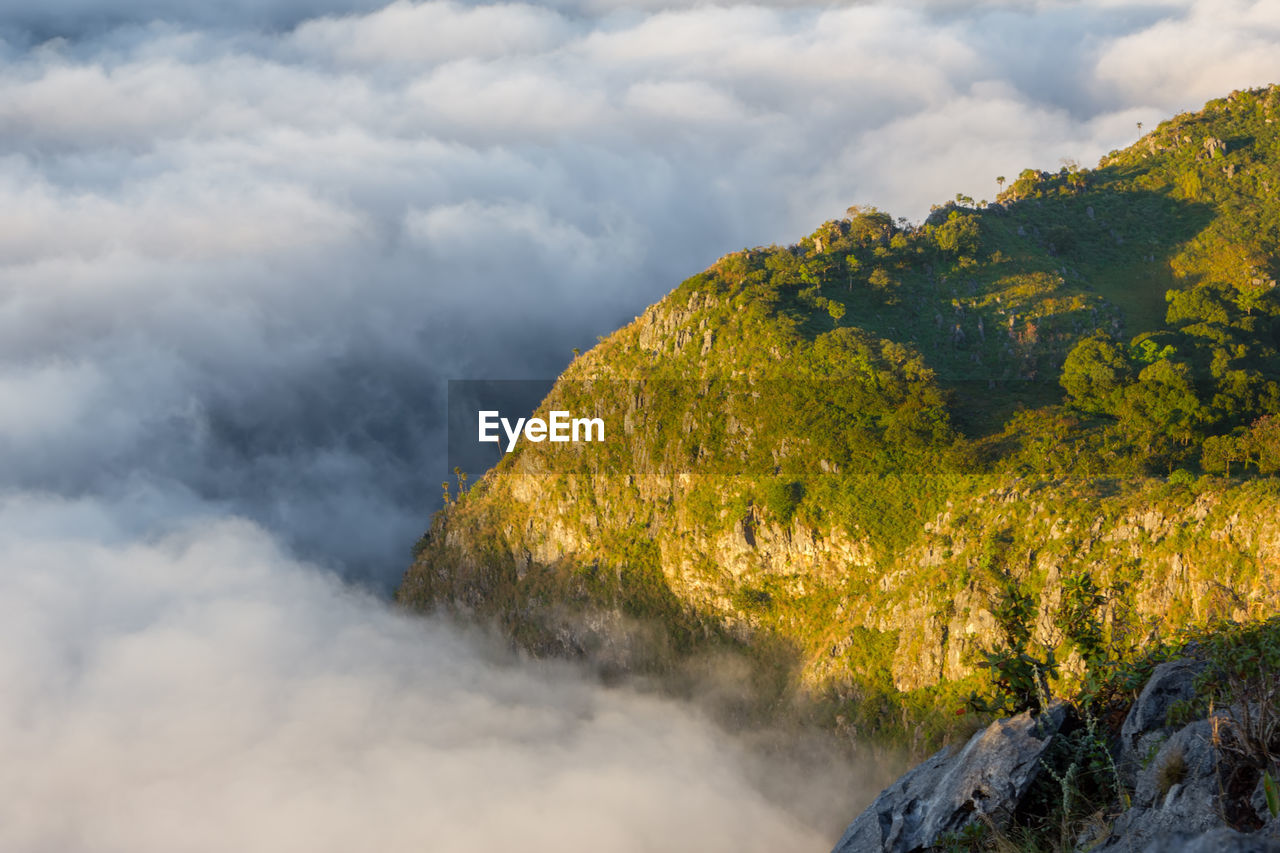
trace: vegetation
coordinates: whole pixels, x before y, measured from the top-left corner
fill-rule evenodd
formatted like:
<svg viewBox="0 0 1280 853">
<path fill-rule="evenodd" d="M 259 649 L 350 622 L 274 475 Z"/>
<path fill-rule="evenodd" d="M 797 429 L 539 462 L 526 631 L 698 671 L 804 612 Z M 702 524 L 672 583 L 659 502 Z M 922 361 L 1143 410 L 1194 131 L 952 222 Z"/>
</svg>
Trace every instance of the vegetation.
<svg viewBox="0 0 1280 853">
<path fill-rule="evenodd" d="M 452 606 L 497 621 L 533 652 L 589 655 L 625 648 L 621 669 L 674 673 L 701 655 L 730 653 L 743 658 L 759 691 L 752 714 L 808 713 L 833 728 L 922 751 L 994 714 L 1040 707 L 1046 695 L 1072 696 L 1092 715 L 1054 767 L 1080 794 L 1058 812 L 1060 822 L 1116 794 L 1096 746 L 1155 658 L 1180 631 L 1266 618 L 1280 609 L 1274 569 L 1280 556 L 1280 288 L 1280 87 L 1233 94 L 1169 121 L 1092 169 L 1025 170 L 988 206 L 960 197 L 913 225 L 874 208 L 854 207 L 793 245 L 761 247 L 727 255 L 571 364 L 542 406 L 603 417 L 610 427 L 601 446 L 522 444 L 469 489 L 459 475 L 455 495 L 418 545 L 399 597 L 413 606 Z M 1245 745 L 1262 738 L 1252 717 L 1231 736 Z M 1274 752 L 1257 769 L 1275 778 Z"/>
</svg>

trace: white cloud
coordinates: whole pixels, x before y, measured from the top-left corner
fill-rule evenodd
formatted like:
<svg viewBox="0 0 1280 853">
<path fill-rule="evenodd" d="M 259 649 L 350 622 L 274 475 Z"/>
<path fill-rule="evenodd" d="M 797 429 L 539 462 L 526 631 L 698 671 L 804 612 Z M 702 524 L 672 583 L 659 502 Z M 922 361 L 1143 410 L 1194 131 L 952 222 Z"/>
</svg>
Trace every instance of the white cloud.
<svg viewBox="0 0 1280 853">
<path fill-rule="evenodd" d="M 604 126 L 612 116 L 604 94 L 587 80 L 551 73 L 547 69 L 515 62 L 481 63 L 471 59 L 443 65 L 411 85 L 408 96 L 420 112 L 421 125 L 473 143 L 505 144 L 514 141 L 552 143 Z"/>
<path fill-rule="evenodd" d="M 243 255 L 271 256 L 283 251 L 348 241 L 361 230 L 359 215 L 318 198 L 298 184 L 248 183 L 241 174 L 224 175 L 215 167 L 206 171 L 189 170 L 177 180 L 172 174 L 138 182 L 123 193 L 108 195 L 96 192 L 71 192 L 0 171 L 0 192 L 11 204 L 0 210 L 0 266 L 22 265 L 53 258 L 93 259 L 116 254 L 121 261 L 131 255 L 147 258 L 216 261 Z"/>
<path fill-rule="evenodd" d="M 707 124 L 727 126 L 748 124 L 749 117 L 743 104 L 732 94 L 701 80 L 671 80 L 667 81 L 641 81 L 629 87 L 625 96 L 625 105 L 628 114 L 675 125 L 686 125 L 703 131 Z"/>
<path fill-rule="evenodd" d="M 1193 4 L 1184 14 L 1163 19 L 1149 27 L 1108 43 L 1098 59 L 1097 74 L 1100 82 L 1116 88 L 1133 102 L 1168 109 L 1171 105 L 1194 107 L 1199 102 L 1225 95 L 1235 89 L 1280 81 L 1280 66 L 1275 47 L 1280 38 L 1280 3 L 1275 0 L 1225 0 L 1221 2 Z"/>
<path fill-rule="evenodd" d="M 768 850 L 820 848 L 825 839 L 764 800 L 746 780 L 746 757 L 732 741 L 692 715 L 656 699 L 590 686 L 564 666 L 521 664 L 449 628 L 397 614 L 280 553 L 265 533 L 240 521 L 212 523 L 147 544 L 110 545 L 86 535 L 70 539 L 53 523 L 54 540 L 29 533 L 33 517 L 83 521 L 84 505 L 9 500 L 0 510 L 0 558 L 9 570 L 0 575 L 0 674 L 6 685 L 0 728 L 7 755 L 0 786 L 10 817 L 0 827 L 0 845 L 10 850 L 207 851 L 492 850 Z"/>
<path fill-rule="evenodd" d="M 294 32 L 293 39 L 300 48 L 346 62 L 374 65 L 397 63 L 429 65 L 447 60 L 467 58 L 494 59 L 518 54 L 541 53 L 554 48 L 570 35 L 571 27 L 565 18 L 550 10 L 527 4 L 501 4 L 470 6 L 446 0 L 418 3 L 399 0 L 367 16 L 307 20 Z"/>
</svg>

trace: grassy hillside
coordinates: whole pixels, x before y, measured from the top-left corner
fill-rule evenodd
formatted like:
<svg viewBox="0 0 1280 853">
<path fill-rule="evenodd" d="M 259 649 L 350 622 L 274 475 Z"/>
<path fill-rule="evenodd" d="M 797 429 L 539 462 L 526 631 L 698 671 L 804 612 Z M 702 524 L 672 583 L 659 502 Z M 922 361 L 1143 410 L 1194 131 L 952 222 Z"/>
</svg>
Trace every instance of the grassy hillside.
<svg viewBox="0 0 1280 853">
<path fill-rule="evenodd" d="M 1023 659 L 1053 673 L 1055 689 L 1070 689 L 1108 661 L 1134 655 L 1171 634 L 1221 618 L 1243 620 L 1280 612 L 1280 485 L 1280 254 L 1280 87 L 1235 94 L 1173 119 L 1092 169 L 1026 170 L 985 207 L 957 198 L 917 225 L 857 207 L 791 246 L 757 248 L 726 256 L 571 364 L 541 408 L 602 416 L 611 427 L 604 445 L 523 444 L 432 521 L 398 594 L 409 605 L 456 607 L 499 622 L 523 645 L 538 652 L 588 654 L 618 669 L 679 672 L 706 651 L 734 650 L 747 658 L 765 714 L 798 698 L 834 725 L 928 741 L 952 724 L 961 696 L 992 709 L 1013 699 L 1008 677 Z"/>
</svg>

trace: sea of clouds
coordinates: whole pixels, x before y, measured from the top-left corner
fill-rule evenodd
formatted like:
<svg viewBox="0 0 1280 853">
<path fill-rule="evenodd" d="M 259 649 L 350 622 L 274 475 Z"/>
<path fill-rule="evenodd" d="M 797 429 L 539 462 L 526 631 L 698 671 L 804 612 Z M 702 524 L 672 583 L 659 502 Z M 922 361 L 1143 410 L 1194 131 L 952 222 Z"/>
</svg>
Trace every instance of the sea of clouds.
<svg viewBox="0 0 1280 853">
<path fill-rule="evenodd" d="M 1071 158 L 1087 165 L 1167 115 L 1236 89 L 1280 80 L 1280 2 L 984 2 L 712 5 L 594 0 L 494 4 L 287 0 L 193 3 L 176 0 L 3 0 L 0 4 L 0 745 L 0 848 L 28 850 L 818 850 L 834 836 L 761 795 L 743 753 L 689 710 L 621 690 L 603 690 L 568 669 L 514 662 L 476 635 L 393 612 L 384 602 L 439 497 L 445 378 L 542 378 L 719 255 L 748 245 L 792 241 L 857 202 L 916 219 L 955 193 L 992 197 L 997 177 Z"/>
</svg>

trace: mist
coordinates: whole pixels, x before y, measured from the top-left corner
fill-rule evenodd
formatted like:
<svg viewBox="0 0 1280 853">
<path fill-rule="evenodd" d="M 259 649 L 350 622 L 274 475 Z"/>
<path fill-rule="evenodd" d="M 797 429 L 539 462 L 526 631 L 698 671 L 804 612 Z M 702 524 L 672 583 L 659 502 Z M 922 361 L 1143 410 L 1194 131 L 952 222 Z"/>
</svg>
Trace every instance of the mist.
<svg viewBox="0 0 1280 853">
<path fill-rule="evenodd" d="M 957 193 L 993 197 L 998 176 L 1073 160 L 1087 165 L 1172 113 L 1279 77 L 1280 2 L 764 3 L 729 5 L 560 0 L 543 4 L 310 0 L 197 4 L 167 0 L 0 2 L 0 736 L 6 750 L 0 847 L 25 850 L 324 849 L 822 849 L 831 829 L 764 795 L 749 755 L 690 708 L 599 685 L 572 668 L 513 659 L 483 633 L 392 611 L 386 600 L 440 499 L 446 379 L 542 379 L 720 255 L 751 245 L 791 242 L 858 202 L 917 220 Z M 832 779 L 852 816 L 870 793 L 854 771 Z"/>
<path fill-rule="evenodd" d="M 686 711 L 625 690 L 602 691 L 562 665 L 519 663 L 477 635 L 392 613 L 382 604 L 281 553 L 267 533 L 245 522 L 216 521 L 147 544 L 105 545 L 112 524 L 97 509 L 35 501 L 10 501 L 5 507 L 0 553 L 8 570 L 0 579 L 0 673 L 6 687 L 0 722 L 6 757 L 0 788 L 6 806 L 0 844 L 6 850 L 172 851 L 529 850 L 649 850 L 677 848 L 715 851 L 819 849 L 827 839 L 770 803 L 750 783 L 745 755 L 728 737 Z M 96 534 L 71 541 L 21 532 L 76 514 Z"/>
</svg>

